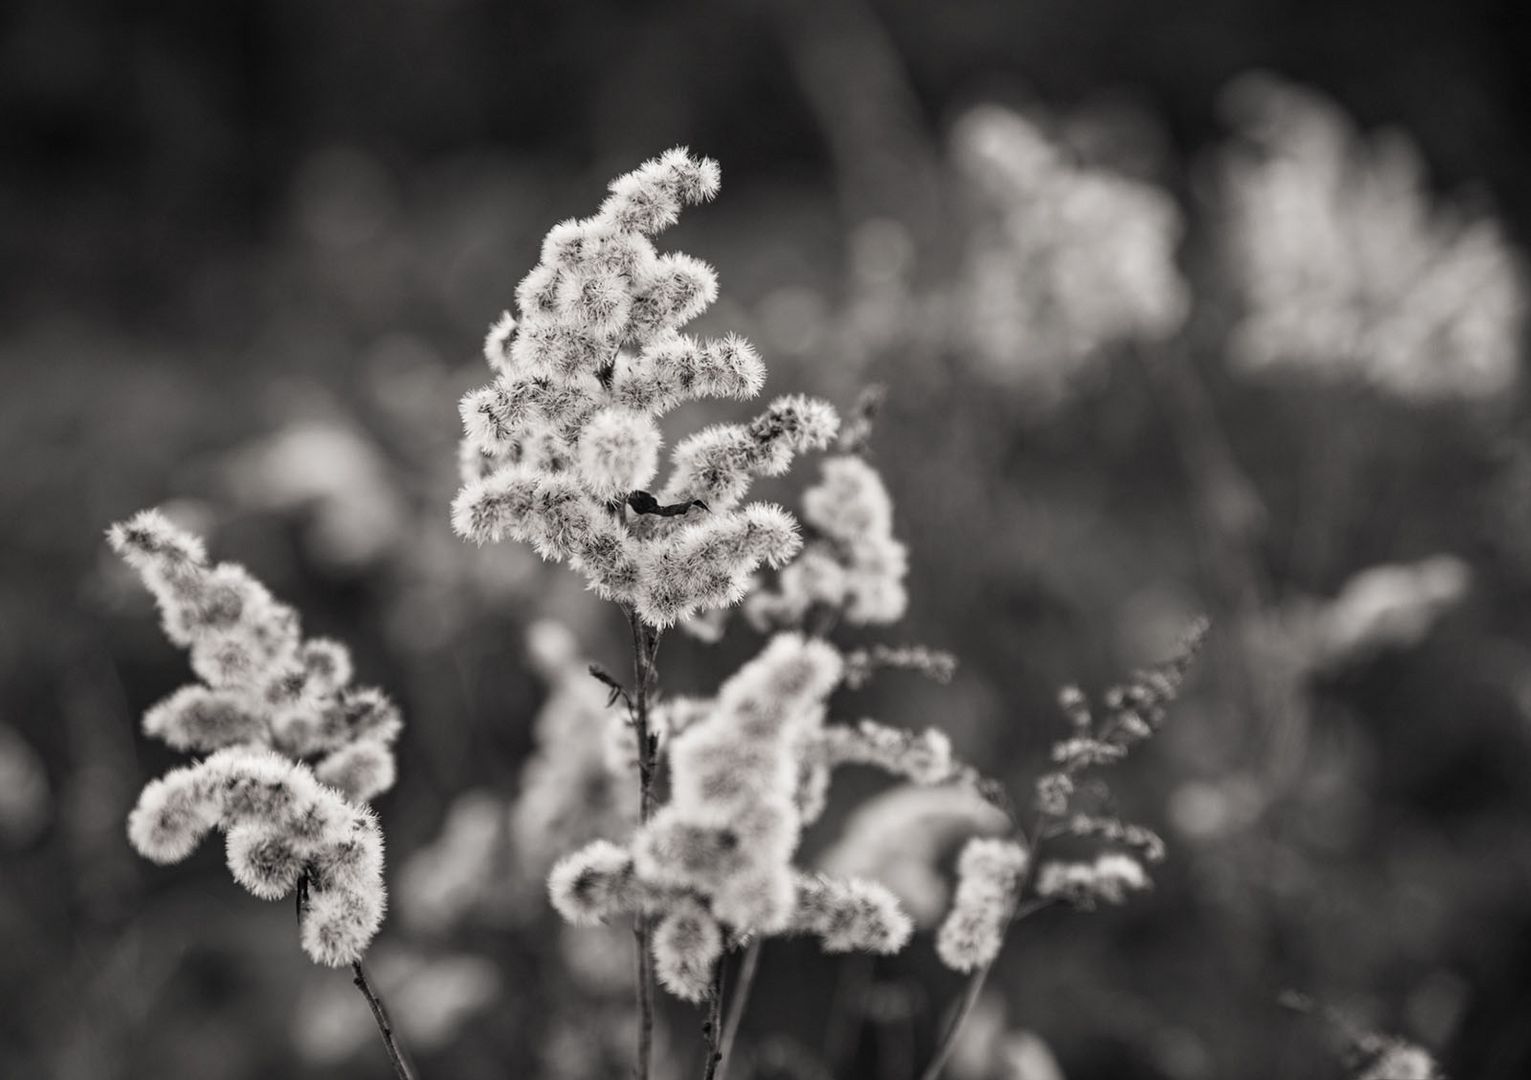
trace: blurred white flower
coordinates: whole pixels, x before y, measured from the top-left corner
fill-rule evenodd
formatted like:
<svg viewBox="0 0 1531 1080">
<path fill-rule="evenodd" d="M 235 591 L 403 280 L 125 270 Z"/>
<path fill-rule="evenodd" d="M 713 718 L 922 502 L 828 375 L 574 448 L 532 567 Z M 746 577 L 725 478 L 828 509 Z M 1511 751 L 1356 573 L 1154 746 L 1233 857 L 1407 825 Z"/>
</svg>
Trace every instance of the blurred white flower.
<svg viewBox="0 0 1531 1080">
<path fill-rule="evenodd" d="M 316 559 L 330 566 L 349 569 L 369 565 L 397 544 L 407 525 L 405 508 L 390 476 L 391 468 L 374 445 L 350 426 L 334 420 L 306 420 L 292 424 L 266 438 L 235 451 L 224 466 L 231 494 L 248 508 L 306 516 L 306 538 Z"/>
<path fill-rule="evenodd" d="M 1107 347 L 1136 340 L 1157 340 L 1176 332 L 1186 316 L 1190 300 L 1174 258 L 1182 231 L 1181 214 L 1168 194 L 1149 184 L 1081 164 L 1033 122 L 1001 106 L 976 107 L 958 123 L 953 136 L 955 159 L 982 195 L 995 225 L 974 230 L 958 303 L 958 327 L 967 334 L 969 347 L 989 378 L 1025 390 L 1027 407 L 1042 411 L 1064 400 L 1076 382 L 1094 374 Z"/>
<path fill-rule="evenodd" d="M 1319 376 L 1357 380 L 1408 399 L 1490 398 L 1511 388 L 1517 377 L 1525 305 L 1522 268 L 1495 219 L 1435 202 L 1418 151 L 1398 132 L 1363 137 L 1338 107 L 1315 93 L 1262 74 L 1237 80 L 1226 92 L 1227 107 L 1240 130 L 1240 142 L 1224 156 L 1223 181 L 1228 262 L 1245 306 L 1230 352 L 1236 368 L 1251 372 L 1280 368 Z"/>
</svg>

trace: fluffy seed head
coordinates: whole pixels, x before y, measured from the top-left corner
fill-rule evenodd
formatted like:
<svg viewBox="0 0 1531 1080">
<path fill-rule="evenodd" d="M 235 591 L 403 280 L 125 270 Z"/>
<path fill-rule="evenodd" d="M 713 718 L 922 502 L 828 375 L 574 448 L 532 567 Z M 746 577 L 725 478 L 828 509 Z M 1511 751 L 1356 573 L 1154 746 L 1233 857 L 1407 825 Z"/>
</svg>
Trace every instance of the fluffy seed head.
<svg viewBox="0 0 1531 1080">
<path fill-rule="evenodd" d="M 265 824 L 252 824 L 231 827 L 226 838 L 227 863 L 235 880 L 256 897 L 268 900 L 279 899 L 292 891 L 303 871 L 304 858 L 293 839 L 283 831 Z"/>
<path fill-rule="evenodd" d="M 301 945 L 314 962 L 331 967 L 345 967 L 360 960 L 381 924 L 386 904 L 382 890 L 357 890 L 339 888 L 322 891 L 311 891 L 305 906 L 301 922 Z"/>
<path fill-rule="evenodd" d="M 393 755 L 388 747 L 379 740 L 365 740 L 352 743 L 331 753 L 315 766 L 315 778 L 341 792 L 348 799 L 354 802 L 367 802 L 391 788 L 396 780 L 396 769 Z"/>
<path fill-rule="evenodd" d="M 577 451 L 580 477 L 595 498 L 608 499 L 625 496 L 628 492 L 645 487 L 657 469 L 661 438 L 657 425 L 645 415 L 622 408 L 607 408 L 594 413 L 580 434 Z"/>
<path fill-rule="evenodd" d="M 632 856 L 624 849 L 608 841 L 597 840 L 559 860 L 554 866 L 548 877 L 549 897 L 555 909 L 571 924 L 586 926 L 599 924 L 611 917 L 632 910 L 634 894 L 632 886 L 633 868 Z"/>
<path fill-rule="evenodd" d="M 698 1003 L 708 994 L 714 966 L 723 953 L 723 936 L 719 924 L 705 908 L 694 900 L 687 898 L 678 901 L 660 920 L 655 928 L 652 947 L 658 978 L 665 989 L 682 1000 Z"/>
<path fill-rule="evenodd" d="M 965 846 L 958 862 L 958 883 L 952 909 L 937 936 L 937 951 L 943 963 L 957 971 L 968 972 L 991 963 L 998 955 L 1007 925 L 1015 907 L 1019 879 L 1029 860 L 1029 851 L 1017 841 L 976 837 Z"/>
<path fill-rule="evenodd" d="M 901 950 L 913 933 L 913 924 L 891 892 L 878 883 L 859 879 L 842 879 L 821 875 L 796 875 L 796 905 L 790 929 L 799 933 L 810 933 L 820 937 L 824 952 L 837 953 L 857 951 L 887 955 Z"/>
<path fill-rule="evenodd" d="M 219 808 L 197 781 L 196 773 L 191 769 L 177 769 L 150 783 L 143 789 L 138 802 L 128 819 L 128 836 L 135 850 L 153 862 L 164 864 L 179 862 L 189 855 L 218 820 Z"/>
</svg>

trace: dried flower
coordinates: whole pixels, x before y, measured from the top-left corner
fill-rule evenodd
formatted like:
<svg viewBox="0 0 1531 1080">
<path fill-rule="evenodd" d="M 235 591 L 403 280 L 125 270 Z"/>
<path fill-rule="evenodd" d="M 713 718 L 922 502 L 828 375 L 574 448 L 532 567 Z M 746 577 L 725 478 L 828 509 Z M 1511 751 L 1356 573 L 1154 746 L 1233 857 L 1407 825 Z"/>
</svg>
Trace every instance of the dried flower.
<svg viewBox="0 0 1531 1080">
<path fill-rule="evenodd" d="M 793 899 L 790 863 L 801 823 L 794 801 L 800 741 L 822 723 L 822 703 L 840 679 L 840 659 L 831 646 L 792 635 L 780 635 L 722 686 L 712 715 L 691 725 L 671 741 L 672 800 L 637 836 L 634 849 L 641 875 L 654 882 L 693 888 L 711 897 L 713 914 L 740 931 L 771 933 L 781 930 L 791 915 Z"/>
<path fill-rule="evenodd" d="M 303 888 L 300 923 L 302 946 L 315 962 L 338 967 L 358 961 L 379 928 L 386 904 L 382 836 L 372 812 L 359 804 L 392 786 L 395 770 L 391 747 L 401 724 L 394 705 L 376 689 L 348 687 L 353 672 L 348 651 L 334 640 L 301 638 L 296 612 L 276 602 L 244 569 L 227 563 L 209 567 L 202 543 L 151 509 L 111 528 L 109 542 L 140 574 L 160 605 L 169 637 L 192 651 L 193 665 L 207 684 L 187 686 L 146 712 L 144 730 L 178 749 L 213 753 L 195 764 L 174 770 L 146 786 L 127 822 L 130 841 L 143 856 L 159 863 L 180 862 L 215 828 L 226 833 L 228 865 L 235 880 L 258 898 L 276 899 Z"/>
<path fill-rule="evenodd" d="M 804 494 L 804 518 L 819 534 L 780 575 L 776 592 L 762 590 L 751 596 L 746 612 L 757 627 L 801 626 L 809 612 L 817 608 L 835 611 L 852 625 L 887 624 L 901 619 L 908 602 L 904 582 L 907 571 L 907 550 L 892 534 L 892 502 L 878 472 L 857 455 L 841 455 L 823 461 L 823 479 Z"/>
<path fill-rule="evenodd" d="M 940 929 L 937 939 L 937 951 L 943 963 L 957 971 L 968 972 L 993 962 L 1001 947 L 1005 930 L 1015 909 L 1021 875 L 1025 872 L 1030 857 L 1027 848 L 1015 841 L 992 838 L 974 838 L 964 848 L 958 862 L 958 883 L 951 911 Z"/>
<path fill-rule="evenodd" d="M 1009 831 L 1010 823 L 1005 814 L 964 786 L 915 787 L 906 785 L 889 789 L 860 805 L 847 819 L 839 839 L 821 854 L 817 865 L 832 876 L 869 878 L 888 886 L 921 928 L 934 925 L 949 905 L 949 889 L 939 866 L 944 855 L 969 837 Z"/>
<path fill-rule="evenodd" d="M 1248 373 L 1285 370 L 1356 380 L 1411 400 L 1495 398 L 1516 382 L 1526 308 L 1523 270 L 1496 219 L 1436 204 L 1417 149 L 1398 134 L 1363 136 L 1337 106 L 1315 93 L 1262 74 L 1246 76 L 1227 89 L 1225 103 L 1241 129 L 1241 142 L 1225 159 L 1223 188 L 1229 217 L 1227 259 L 1246 306 L 1230 354 L 1237 368 Z"/>
<path fill-rule="evenodd" d="M 848 764 L 868 765 L 924 785 L 938 784 L 952 779 L 957 773 L 948 736 L 931 727 L 919 733 L 889 727 L 870 720 L 863 720 L 853 727 L 839 724 L 825 726 L 813 745 L 813 753 L 825 766 L 833 767 Z"/>
<path fill-rule="evenodd" d="M 717 164 L 677 148 L 615 180 L 597 215 L 556 225 L 544 240 L 540 262 L 517 288 L 518 321 L 507 315 L 491 330 L 485 350 L 497 379 L 462 399 L 464 484 L 452 507 L 453 527 L 477 544 L 511 539 L 531 544 L 542 558 L 573 565 L 601 596 L 630 605 L 652 626 L 663 627 L 739 601 L 756 567 L 784 564 L 800 547 L 795 524 L 781 509 L 763 504 L 739 507 L 753 477 L 783 473 L 796 454 L 829 445 L 839 421 L 828 404 L 798 396 L 780 398 L 752 423 L 713 426 L 680 441 L 672 453 L 672 472 L 657 498 L 644 490 L 657 472 L 660 437 L 657 418 L 686 400 L 702 397 L 752 398 L 763 386 L 764 368 L 752 345 L 735 335 L 699 341 L 679 329 L 715 300 L 718 282 L 709 266 L 687 255 L 659 255 L 648 238 L 675 221 L 683 205 L 710 199 L 718 188 Z"/>
<path fill-rule="evenodd" d="M 940 684 L 948 683 L 956 672 L 957 660 L 951 653 L 921 645 L 907 646 L 875 645 L 846 654 L 844 684 L 851 689 L 859 689 L 867 684 L 877 670 L 888 669 L 916 672 Z"/>
<path fill-rule="evenodd" d="M 687 898 L 678 901 L 666 911 L 656 926 L 652 945 L 657 974 L 662 985 L 678 998 L 693 1002 L 701 1001 L 708 993 L 714 966 L 723 953 L 723 933 L 718 923 L 700 903 Z"/>
<path fill-rule="evenodd" d="M 1151 885 L 1141 863 L 1132 857 L 1121 853 L 1104 853 L 1091 862 L 1047 862 L 1039 868 L 1036 887 L 1038 896 L 1065 900 L 1085 909 L 1093 908 L 1099 902 L 1122 904 L 1128 891 L 1143 891 Z"/>
<path fill-rule="evenodd" d="M 970 341 L 972 353 L 994 379 L 1026 390 L 1025 405 L 1044 410 L 1067 398 L 1076 384 L 1098 371 L 1103 353 L 1118 343 L 1162 339 L 1180 327 L 1188 310 L 1188 289 L 1174 261 L 1182 230 L 1181 214 L 1167 193 L 1152 185 L 1073 161 L 1066 148 L 1029 120 L 999 106 L 982 106 L 961 119 L 954 133 L 955 157 L 988 202 L 994 226 L 975 232 L 959 299 L 960 330 Z"/>
<path fill-rule="evenodd" d="M 858 951 L 887 955 L 897 952 L 907 943 L 913 931 L 913 922 L 901 909 L 896 897 L 882 884 L 862 879 L 799 874 L 795 876 L 796 900 L 790 926 L 792 932 L 813 934 L 820 937 L 823 950 L 830 953 Z"/>
<path fill-rule="evenodd" d="M 302 639 L 297 612 L 278 602 L 243 568 L 228 562 L 209 567 L 202 542 L 177 527 L 156 510 L 146 510 L 109 530 L 109 543 L 140 575 L 160 605 L 167 636 L 191 651 L 193 667 L 205 682 L 184 687 L 145 712 L 144 731 L 178 750 L 207 752 L 234 746 L 269 747 L 292 759 L 312 761 L 318 777 L 355 801 L 367 801 L 391 787 L 396 777 L 392 747 L 402 725 L 396 707 L 379 689 L 349 686 L 353 669 L 347 648 L 331 639 Z"/>
<path fill-rule="evenodd" d="M 385 906 L 382 837 L 371 811 L 349 804 L 336 790 L 319 782 L 308 768 L 265 748 L 240 747 L 225 748 L 194 765 L 177 769 L 146 786 L 128 821 L 129 840 L 143 856 L 163 865 L 183 860 L 216 828 L 226 832 L 229 868 L 235 879 L 252 894 L 267 900 L 289 895 L 304 879 L 308 890 L 301 917 L 302 946 L 317 963 L 341 967 L 359 959 L 379 927 Z"/>
</svg>

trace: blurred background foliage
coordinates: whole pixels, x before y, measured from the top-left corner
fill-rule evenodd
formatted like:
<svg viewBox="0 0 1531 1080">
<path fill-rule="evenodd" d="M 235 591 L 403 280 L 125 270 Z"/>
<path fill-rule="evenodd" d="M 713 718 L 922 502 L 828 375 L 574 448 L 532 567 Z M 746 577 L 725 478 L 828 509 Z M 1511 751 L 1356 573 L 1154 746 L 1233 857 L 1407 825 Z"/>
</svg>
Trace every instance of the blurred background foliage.
<svg viewBox="0 0 1531 1080">
<path fill-rule="evenodd" d="M 384 1063 L 342 976 L 311 968 L 294 946 L 291 912 L 232 888 L 212 847 L 169 871 L 138 862 L 124 842 L 125 811 L 174 756 L 136 733 L 141 710 L 185 680 L 184 659 L 159 636 L 147 599 L 102 550 L 103 527 L 143 505 L 166 504 L 303 611 L 308 628 L 352 643 L 362 678 L 393 691 L 407 711 L 400 787 L 381 800 L 397 902 L 375 962 L 426 1076 L 617 1075 L 598 1044 L 627 1045 L 625 937 L 572 943 L 539 906 L 540 884 L 509 880 L 434 919 L 427 889 L 397 882 L 443 832 L 492 867 L 548 685 L 526 656 L 525 628 L 552 615 L 608 668 L 624 664 L 621 618 L 522 549 L 470 550 L 449 533 L 459 394 L 484 380 L 478 346 L 554 221 L 593 208 L 607 178 L 678 142 L 722 161 L 724 195 L 664 239 L 718 267 L 724 296 L 705 323 L 755 339 L 770 366 L 769 391 L 810 390 L 848 406 L 868 381 L 888 387 L 872 446 L 912 551 L 911 611 L 899 637 L 953 650 L 963 665 L 952 686 L 874 686 L 848 707 L 910 727 L 935 724 L 1022 797 L 1062 724 L 1052 700 L 1064 681 L 1098 687 L 1162 654 L 1192 612 L 1214 615 L 1214 644 L 1169 730 L 1118 784 L 1125 810 L 1164 831 L 1172 851 L 1150 900 L 1093 918 L 1048 911 L 1016 933 L 956 1071 L 965 1077 L 1198 1078 L 1339 1075 L 1320 1032 L 1275 1007 L 1277 992 L 1295 986 L 1438 1050 L 1452 1076 L 1517 1077 L 1531 1070 L 1530 626 L 1531 474 L 1515 261 L 1531 227 L 1531 30 L 1514 0 L 1369 2 L 761 0 L 749 3 L 127 3 L 15 0 L 0 15 L 0 1049 L 7 1076 L 379 1076 Z M 988 101 L 1030 118 L 1086 169 L 1153 183 L 1166 193 L 1185 306 L 1148 332 L 1046 336 L 1051 298 L 1007 338 L 971 334 L 973 280 L 994 283 L 992 249 L 1016 210 L 964 166 L 961 117 Z M 1455 259 L 1447 225 L 1419 258 L 1450 271 L 1382 298 L 1481 314 L 1456 338 L 1433 338 L 1399 362 L 1433 373 L 1419 393 L 1344 356 L 1246 364 L 1253 273 L 1240 276 L 1238 198 L 1227 146 L 1280 138 L 1281 117 L 1343 176 L 1327 191 L 1362 192 L 1326 226 L 1301 212 L 1286 230 L 1298 265 L 1345 262 L 1347 223 L 1383 207 L 1360 278 L 1403 260 L 1418 194 L 1499 219 L 1504 236 Z M 851 975 L 873 985 L 837 1075 L 910 1077 L 956 984 L 921 937 L 907 955 Z M 746 1030 L 739 1076 L 813 1075 L 841 972 L 807 946 L 772 946 Z M 736 626 L 720 648 L 667 644 L 665 683 L 702 693 L 750 653 L 754 639 Z M 1131 229 L 1088 208 L 1108 255 L 1057 280 L 1077 300 L 1151 287 L 1108 242 Z M 1326 94 L 1358 128 L 1407 138 L 1418 158 L 1367 149 L 1268 82 L 1228 85 L 1255 68 Z M 1510 350 L 1509 378 L 1479 391 L 1459 376 L 1488 347 Z M 672 1011 L 672 1061 L 689 1070 L 697 1017 Z M 1056 257 L 1022 252 L 1010 266 L 1023 294 Z M 1295 285 L 1296 330 L 1315 309 Z M 803 473 L 769 490 L 791 503 Z"/>
</svg>

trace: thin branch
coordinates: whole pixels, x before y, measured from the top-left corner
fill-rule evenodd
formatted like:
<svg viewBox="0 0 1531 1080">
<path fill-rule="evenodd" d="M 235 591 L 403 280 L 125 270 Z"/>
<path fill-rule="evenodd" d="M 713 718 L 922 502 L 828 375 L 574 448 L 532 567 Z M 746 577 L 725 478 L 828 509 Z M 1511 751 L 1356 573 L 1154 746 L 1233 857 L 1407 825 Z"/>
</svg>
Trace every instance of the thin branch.
<svg viewBox="0 0 1531 1080">
<path fill-rule="evenodd" d="M 758 936 L 751 941 L 744 954 L 718 1049 L 717 1078 L 721 1080 L 725 1077 L 727 1067 L 753 987 L 758 970 L 763 939 Z"/>
<path fill-rule="evenodd" d="M 955 1047 L 958 1035 L 977 1001 L 992 966 L 992 961 L 972 972 L 962 998 L 929 1064 L 921 1075 L 921 1080 L 937 1080 Z M 1038 813 L 1029 832 L 1022 836 L 1030 856 L 1016 884 L 1016 896 L 1023 895 L 1033 876 L 1040 859 L 1039 849 L 1044 837 L 1044 815 Z M 1035 897 L 1014 909 L 1005 925 L 1006 935 L 1010 926 L 1051 903 L 1051 898 Z"/>
<path fill-rule="evenodd" d="M 648 915 L 639 912 L 634 921 L 636 975 L 636 987 L 639 1021 L 637 1060 L 635 1073 L 639 1080 L 648 1080 L 652 1053 L 652 1035 L 654 1019 L 653 1000 L 654 975 L 652 957 L 649 941 L 650 935 L 650 924 Z"/>
<path fill-rule="evenodd" d="M 658 741 L 649 726 L 649 697 L 656 675 L 655 661 L 659 640 L 658 632 L 643 624 L 635 609 L 629 606 L 626 610 L 634 646 L 634 687 L 631 704 L 637 747 L 640 799 L 640 821 L 647 822 L 651 816 Z M 637 997 L 639 1017 L 636 1076 L 640 1080 L 648 1080 L 651 1068 L 654 1016 L 654 967 L 650 945 L 651 917 L 640 911 L 634 921 L 637 975 Z"/>
<path fill-rule="evenodd" d="M 725 957 L 719 958 L 715 964 L 707 1004 L 707 1015 L 703 1028 L 705 1058 L 703 1080 L 718 1080 L 719 1072 L 723 1059 L 721 1044 L 723 1022 L 722 1015 L 722 1002 L 724 990 L 724 979 Z"/>
<path fill-rule="evenodd" d="M 415 1080 L 415 1074 L 398 1042 L 383 1002 L 371 985 L 361 964 L 359 960 L 351 965 L 354 974 L 353 983 L 364 995 L 371 1010 L 398 1080 Z M 296 915 L 300 926 L 308 904 L 310 889 L 308 872 L 304 872 L 299 878 L 295 889 Z"/>
<path fill-rule="evenodd" d="M 956 1044 L 958 1034 L 978 1001 L 992 964 L 985 964 L 972 973 L 962 998 L 954 1012 L 935 1054 L 921 1075 L 921 1080 L 938 1080 Z"/>
<path fill-rule="evenodd" d="M 398 1080 L 415 1080 L 415 1075 L 396 1039 L 394 1031 L 383 1003 L 371 986 L 361 962 L 352 963 L 354 985 L 363 993 L 370 1007 L 391 1061 Z"/>
</svg>

